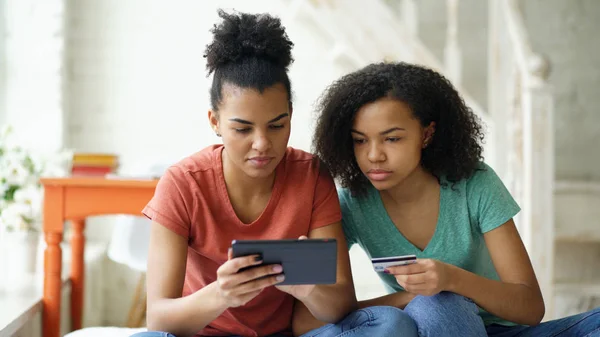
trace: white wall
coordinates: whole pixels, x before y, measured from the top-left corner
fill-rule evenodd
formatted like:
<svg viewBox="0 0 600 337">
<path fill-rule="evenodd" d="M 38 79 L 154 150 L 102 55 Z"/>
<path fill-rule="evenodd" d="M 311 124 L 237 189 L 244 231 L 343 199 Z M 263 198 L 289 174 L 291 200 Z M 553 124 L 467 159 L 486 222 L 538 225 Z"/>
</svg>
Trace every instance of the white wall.
<svg viewBox="0 0 600 337">
<path fill-rule="evenodd" d="M 24 146 L 45 151 L 56 151 L 63 146 L 64 119 L 62 105 L 62 62 L 63 50 L 62 31 L 63 5 L 62 0 L 4 0 L 6 22 L 4 39 L 6 70 L 4 100 L 6 110 L 4 120 L 15 127 L 15 135 Z"/>
<path fill-rule="evenodd" d="M 4 124 L 6 117 L 6 100 L 5 96 L 6 76 L 5 41 L 6 40 L 5 31 L 6 22 L 5 11 L 5 0 L 0 0 L 0 126 Z"/>
<path fill-rule="evenodd" d="M 69 68 L 66 84 L 68 99 L 68 145 L 79 151 L 97 151 L 118 153 L 125 171 L 158 161 L 174 161 L 218 140 L 208 126 L 207 120 L 209 79 L 205 75 L 204 49 L 210 38 L 208 30 L 216 20 L 216 2 L 180 1 L 173 2 L 132 0 L 126 2 L 114 0 L 100 1 L 78 1 L 70 0 L 68 6 L 67 63 Z M 294 124 L 290 145 L 305 149 L 310 146 L 311 105 L 317 94 L 331 78 L 327 63 L 322 61 L 323 52 L 316 50 L 315 37 L 303 35 L 303 30 L 287 24 L 289 36 L 297 44 L 293 51 L 297 62 L 291 66 L 291 78 L 296 98 L 293 120 Z M 283 2 L 254 1 L 249 5 L 237 9 L 278 13 L 283 12 Z M 230 1 L 221 4 L 231 5 Z"/>
</svg>

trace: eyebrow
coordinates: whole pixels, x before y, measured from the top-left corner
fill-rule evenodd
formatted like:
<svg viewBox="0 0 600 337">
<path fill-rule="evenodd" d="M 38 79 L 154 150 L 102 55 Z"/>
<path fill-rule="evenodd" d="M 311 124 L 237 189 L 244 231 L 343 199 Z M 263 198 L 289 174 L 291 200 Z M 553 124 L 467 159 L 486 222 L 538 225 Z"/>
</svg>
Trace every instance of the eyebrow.
<svg viewBox="0 0 600 337">
<path fill-rule="evenodd" d="M 380 131 L 380 135 L 385 135 L 390 133 L 394 131 L 407 131 L 403 128 L 398 127 L 394 127 L 381 132 Z M 351 132 L 365 136 L 366 136 L 365 134 L 361 132 L 354 129 L 351 129 Z"/>
<path fill-rule="evenodd" d="M 241 123 L 241 124 L 254 125 L 254 123 L 249 121 L 238 118 L 230 118 L 229 121 Z M 290 113 L 283 113 L 281 114 L 275 118 L 267 122 L 267 124 L 268 124 L 279 121 L 280 120 L 290 115 L 288 114 Z"/>
</svg>

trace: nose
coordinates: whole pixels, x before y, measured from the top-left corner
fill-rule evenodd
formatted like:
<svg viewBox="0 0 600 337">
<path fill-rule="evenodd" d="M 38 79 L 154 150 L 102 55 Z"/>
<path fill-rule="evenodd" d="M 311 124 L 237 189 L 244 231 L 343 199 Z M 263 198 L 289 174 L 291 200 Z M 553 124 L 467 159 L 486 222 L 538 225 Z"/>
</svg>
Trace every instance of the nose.
<svg viewBox="0 0 600 337">
<path fill-rule="evenodd" d="M 384 152 L 381 147 L 381 146 L 382 145 L 377 142 L 371 142 L 370 147 L 369 145 L 368 152 L 367 156 L 370 162 L 380 162 L 385 161 L 386 157 Z"/>
<path fill-rule="evenodd" d="M 270 148 L 271 146 L 271 142 L 270 140 L 264 133 L 260 132 L 256 132 L 255 137 L 253 141 L 253 149 L 258 152 L 261 153 L 267 152 Z"/>
</svg>

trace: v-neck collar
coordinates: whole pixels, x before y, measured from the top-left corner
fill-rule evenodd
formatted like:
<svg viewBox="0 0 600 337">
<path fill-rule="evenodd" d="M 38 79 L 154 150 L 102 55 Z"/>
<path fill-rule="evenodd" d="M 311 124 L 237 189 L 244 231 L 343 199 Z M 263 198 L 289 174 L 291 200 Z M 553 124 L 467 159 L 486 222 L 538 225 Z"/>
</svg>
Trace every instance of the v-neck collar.
<svg viewBox="0 0 600 337">
<path fill-rule="evenodd" d="M 371 193 L 377 206 L 377 213 L 380 214 L 385 225 L 386 231 L 389 238 L 397 238 L 405 247 L 409 247 L 415 255 L 427 254 L 429 252 L 437 245 L 437 239 L 441 234 L 442 228 L 441 219 L 444 219 L 445 213 L 444 200 L 445 188 L 442 184 L 440 187 L 439 206 L 438 218 L 436 224 L 434 232 L 426 246 L 423 250 L 416 246 L 404 236 L 400 230 L 396 226 L 390 217 L 386 209 L 380 194 L 378 190 L 371 186 Z"/>
<path fill-rule="evenodd" d="M 225 147 L 221 147 L 221 149 L 217 150 L 214 157 L 217 177 L 217 183 L 220 190 L 220 194 L 226 210 L 234 220 L 236 225 L 242 227 L 246 227 L 260 224 L 268 220 L 269 216 L 272 212 L 272 209 L 278 204 L 282 189 L 282 185 L 285 179 L 285 160 L 287 153 L 284 156 L 281 161 L 277 166 L 275 170 L 275 179 L 269 200 L 266 206 L 257 219 L 252 222 L 247 224 L 240 220 L 235 211 L 231 203 L 225 182 L 222 160 L 222 153 Z"/>
</svg>

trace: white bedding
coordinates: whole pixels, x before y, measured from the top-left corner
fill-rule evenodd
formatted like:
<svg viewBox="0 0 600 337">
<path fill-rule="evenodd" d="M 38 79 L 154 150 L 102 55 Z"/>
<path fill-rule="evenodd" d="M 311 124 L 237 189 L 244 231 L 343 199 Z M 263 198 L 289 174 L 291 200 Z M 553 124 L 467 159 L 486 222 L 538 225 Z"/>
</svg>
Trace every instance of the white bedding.
<svg viewBox="0 0 600 337">
<path fill-rule="evenodd" d="M 140 332 L 146 331 L 146 328 L 130 328 L 108 327 L 92 327 L 90 328 L 86 328 L 79 330 L 75 331 L 65 335 L 64 337 L 128 337 L 135 333 Z"/>
</svg>

